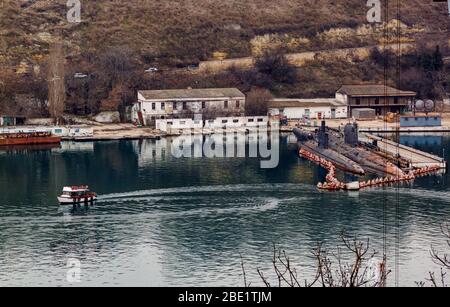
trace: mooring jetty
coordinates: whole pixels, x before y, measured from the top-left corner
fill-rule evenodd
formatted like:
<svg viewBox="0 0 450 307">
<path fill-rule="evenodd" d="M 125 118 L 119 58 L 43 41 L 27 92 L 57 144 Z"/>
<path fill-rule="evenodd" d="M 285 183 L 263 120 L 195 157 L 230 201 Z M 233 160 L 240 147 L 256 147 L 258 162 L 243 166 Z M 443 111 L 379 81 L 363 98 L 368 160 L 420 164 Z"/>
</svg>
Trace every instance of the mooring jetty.
<svg viewBox="0 0 450 307">
<path fill-rule="evenodd" d="M 444 158 L 422 151 L 415 149 L 375 135 L 367 134 L 361 134 L 360 137 L 362 141 L 371 142 L 372 144 L 376 144 L 377 150 L 381 151 L 389 155 L 398 156 L 405 160 L 409 163 L 410 167 L 417 168 L 434 166 L 439 165 L 440 169 L 447 169 L 447 163 Z"/>
<path fill-rule="evenodd" d="M 293 131 L 297 138 L 300 156 L 316 163 L 328 170 L 327 182 L 318 184 L 318 189 L 329 190 L 358 190 L 362 188 L 412 180 L 419 176 L 427 175 L 439 172 L 447 169 L 447 163 L 443 158 L 376 136 L 365 134 L 360 134 L 356 123 L 346 125 L 343 131 L 328 128 L 323 120 L 321 127 L 315 131 L 311 132 L 298 128 Z M 341 169 L 342 171 L 358 175 L 371 174 L 379 177 L 375 179 L 361 182 L 342 183 L 335 177 L 336 169 Z"/>
</svg>

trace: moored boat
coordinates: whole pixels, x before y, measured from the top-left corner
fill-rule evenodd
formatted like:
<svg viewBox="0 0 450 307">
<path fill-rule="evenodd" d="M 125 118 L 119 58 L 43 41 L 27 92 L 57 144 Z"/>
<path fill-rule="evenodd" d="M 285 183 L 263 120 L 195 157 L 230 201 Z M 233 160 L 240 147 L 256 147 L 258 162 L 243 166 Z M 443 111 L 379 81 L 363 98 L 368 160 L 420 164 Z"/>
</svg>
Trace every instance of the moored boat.
<svg viewBox="0 0 450 307">
<path fill-rule="evenodd" d="M 0 134 L 0 146 L 28 145 L 47 144 L 57 144 L 61 143 L 61 138 L 52 134 L 48 132 L 31 132 L 29 133 L 10 133 Z"/>
<path fill-rule="evenodd" d="M 57 198 L 61 206 L 62 205 L 74 205 L 84 203 L 94 203 L 97 199 L 97 193 L 91 192 L 88 186 L 72 186 L 70 187 L 63 187 L 63 194 Z"/>
</svg>

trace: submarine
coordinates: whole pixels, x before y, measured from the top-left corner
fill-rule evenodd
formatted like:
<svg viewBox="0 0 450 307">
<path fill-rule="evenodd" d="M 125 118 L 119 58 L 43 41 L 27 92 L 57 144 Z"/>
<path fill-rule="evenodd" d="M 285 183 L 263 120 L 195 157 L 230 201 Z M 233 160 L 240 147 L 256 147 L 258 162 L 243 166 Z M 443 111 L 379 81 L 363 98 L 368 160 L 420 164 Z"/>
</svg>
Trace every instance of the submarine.
<svg viewBox="0 0 450 307">
<path fill-rule="evenodd" d="M 297 138 L 299 149 L 303 149 L 331 162 L 338 168 L 344 171 L 359 175 L 372 174 L 384 176 L 389 175 L 397 177 L 406 175 L 401 168 L 395 165 L 379 154 L 370 150 L 370 144 L 364 144 L 359 141 L 359 136 L 358 125 L 355 123 L 346 125 L 343 132 L 327 128 L 324 120 L 319 128 L 315 133 L 312 133 L 296 127 L 293 132 Z"/>
<path fill-rule="evenodd" d="M 334 164 L 338 168 L 346 172 L 347 172 L 362 176 L 365 175 L 365 171 L 361 166 L 345 156 L 338 152 L 334 150 L 329 148 L 329 133 L 326 131 L 325 122 L 322 122 L 322 125 L 319 130 L 316 138 L 313 133 L 297 128 L 292 131 L 297 138 L 299 148 L 316 155 Z"/>
<path fill-rule="evenodd" d="M 359 140 L 358 124 L 354 123 L 352 124 L 347 124 L 344 128 L 343 135 L 338 131 L 330 131 L 329 136 L 329 142 L 328 144 L 331 149 L 340 153 L 349 159 L 357 163 L 368 173 L 384 176 L 389 175 L 397 177 L 405 176 L 405 174 L 400 168 L 378 154 L 370 150 L 365 146 L 360 146 L 362 145 Z"/>
</svg>

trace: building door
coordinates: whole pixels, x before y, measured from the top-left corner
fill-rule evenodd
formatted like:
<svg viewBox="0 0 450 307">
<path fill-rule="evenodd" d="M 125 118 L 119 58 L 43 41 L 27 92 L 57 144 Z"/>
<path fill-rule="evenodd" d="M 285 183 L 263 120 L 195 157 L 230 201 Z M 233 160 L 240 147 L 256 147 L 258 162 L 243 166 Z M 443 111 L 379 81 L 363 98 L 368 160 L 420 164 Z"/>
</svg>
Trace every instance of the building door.
<svg viewBox="0 0 450 307">
<path fill-rule="evenodd" d="M 332 108 L 334 109 L 331 109 L 331 118 L 334 119 L 336 118 L 336 109 Z"/>
<path fill-rule="evenodd" d="M 310 119 L 310 109 L 305 109 L 305 117 L 306 119 Z"/>
<path fill-rule="evenodd" d="M 140 111 L 138 111 L 138 121 L 140 125 L 145 125 L 144 116 L 143 118 L 143 113 Z"/>
</svg>

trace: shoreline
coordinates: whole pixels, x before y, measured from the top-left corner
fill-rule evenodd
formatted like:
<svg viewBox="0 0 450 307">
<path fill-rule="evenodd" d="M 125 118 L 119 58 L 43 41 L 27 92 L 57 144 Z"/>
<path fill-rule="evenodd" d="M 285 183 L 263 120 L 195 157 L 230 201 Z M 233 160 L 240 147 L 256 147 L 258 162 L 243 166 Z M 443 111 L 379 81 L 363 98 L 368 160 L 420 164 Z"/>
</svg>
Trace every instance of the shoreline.
<svg viewBox="0 0 450 307">
<path fill-rule="evenodd" d="M 366 133 L 381 133 L 385 134 L 398 133 L 403 134 L 426 133 L 450 133 L 450 127 L 427 127 L 405 128 L 396 129 L 390 128 L 386 129 L 380 128 L 368 128 L 360 127 L 359 132 Z M 292 132 L 295 127 L 291 126 L 289 127 L 285 127 L 280 130 L 282 132 Z M 298 127 L 314 129 L 315 128 L 320 128 L 317 126 L 311 126 L 303 125 Z M 331 128 L 336 128 L 335 126 Z"/>
<path fill-rule="evenodd" d="M 356 121 L 360 132 L 365 133 L 381 133 L 385 134 L 396 133 L 404 134 L 421 133 L 450 133 L 450 114 L 443 114 L 442 119 L 442 126 L 432 127 L 399 127 L 399 123 L 389 123 L 382 120 L 370 120 L 366 121 L 362 120 Z M 288 132 L 292 131 L 296 127 L 301 127 L 314 129 L 319 127 L 319 120 L 315 121 L 316 125 L 306 125 L 297 121 L 289 121 L 288 126 L 281 127 L 284 131 Z M 333 129 L 338 129 L 343 127 L 347 124 L 353 121 L 350 119 L 329 119 L 325 121 L 327 126 Z"/>
<path fill-rule="evenodd" d="M 89 125 L 82 125 L 84 127 L 93 129 L 93 136 L 82 136 L 76 137 L 72 136 L 62 137 L 62 141 L 87 142 L 115 141 L 124 140 L 159 140 L 163 138 L 183 135 L 183 131 L 176 131 L 179 133 L 167 133 L 154 129 L 146 127 L 137 127 L 128 123 L 122 124 L 105 124 L 97 126 Z M 387 123 L 381 120 L 371 121 L 358 121 L 359 131 L 363 133 L 384 134 L 396 133 L 405 134 L 422 133 L 427 134 L 435 133 L 439 134 L 444 133 L 450 133 L 450 117 L 443 119 L 443 126 L 437 127 L 411 127 L 398 129 L 397 124 L 393 123 Z M 287 126 L 279 126 L 279 133 L 291 133 L 295 127 L 300 127 L 314 129 L 318 126 L 308 125 L 304 125 L 296 121 L 290 121 Z M 345 120 L 325 120 L 330 128 L 338 129 L 351 121 L 347 119 Z M 219 133 L 225 133 L 225 130 L 217 129 L 218 130 L 194 131 L 194 135 L 207 135 Z M 233 128 L 234 132 L 243 132 L 247 129 L 243 127 L 241 128 Z M 12 126 L 8 128 L 22 128 L 27 126 Z M 270 127 L 268 127 L 267 131 L 270 131 Z"/>
</svg>

